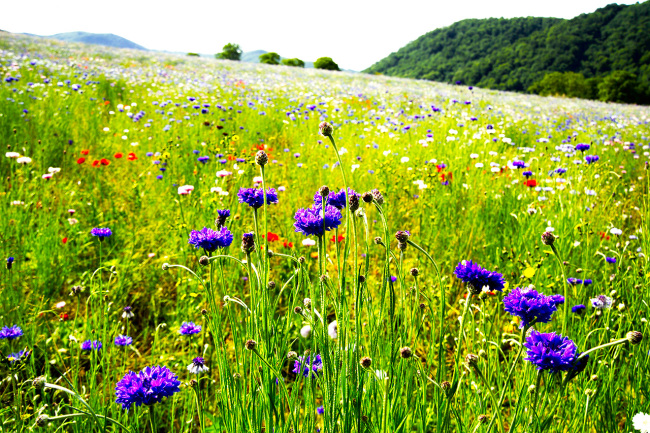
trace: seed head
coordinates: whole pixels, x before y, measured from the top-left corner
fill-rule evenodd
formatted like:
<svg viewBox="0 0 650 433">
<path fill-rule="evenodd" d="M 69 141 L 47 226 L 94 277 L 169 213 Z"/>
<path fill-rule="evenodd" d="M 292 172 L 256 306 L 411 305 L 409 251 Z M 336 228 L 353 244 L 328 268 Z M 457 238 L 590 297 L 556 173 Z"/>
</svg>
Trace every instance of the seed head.
<svg viewBox="0 0 650 433">
<path fill-rule="evenodd" d="M 407 359 L 411 357 L 412 357 L 412 349 L 409 347 L 404 347 L 400 349 L 400 355 L 403 359 Z"/>
<path fill-rule="evenodd" d="M 244 233 L 242 236 L 242 243 L 241 248 L 244 253 L 249 254 L 255 250 L 255 245 L 254 234 L 252 233 Z"/>
<path fill-rule="evenodd" d="M 373 196 L 371 192 L 366 192 L 362 194 L 362 200 L 366 203 L 372 203 L 373 199 Z"/>
<path fill-rule="evenodd" d="M 298 259 L 298 260 L 300 264 L 304 264 L 305 262 L 305 257 L 301 256 Z"/>
<path fill-rule="evenodd" d="M 468 354 L 465 359 L 466 363 L 469 367 L 476 368 L 478 365 L 479 358 L 477 355 L 473 354 Z"/>
<path fill-rule="evenodd" d="M 419 271 L 418 268 L 413 268 L 410 270 L 410 274 L 414 277 L 417 277 L 419 275 Z"/>
<path fill-rule="evenodd" d="M 258 151 L 255 157 L 255 161 L 258 165 L 263 166 L 267 164 L 268 162 L 268 155 L 263 150 L 259 150 L 261 151 Z"/>
<path fill-rule="evenodd" d="M 197 383 L 196 379 L 191 379 L 189 383 L 189 386 L 193 388 L 197 386 L 198 385 L 198 381 Z"/>
<path fill-rule="evenodd" d="M 294 351 L 289 351 L 287 354 L 287 359 L 292 360 L 297 358 L 298 356 L 298 354 Z"/>
<path fill-rule="evenodd" d="M 330 138 L 333 132 L 333 126 L 329 123 L 324 121 L 319 124 L 319 130 L 322 135 Z"/>
<path fill-rule="evenodd" d="M 410 233 L 407 231 L 398 231 L 395 235 L 395 237 L 399 243 L 406 243 L 408 240 L 410 236 Z"/>
<path fill-rule="evenodd" d="M 355 194 L 351 194 L 350 196 L 349 194 L 349 207 L 350 211 L 354 213 L 355 212 L 359 209 L 359 196 Z"/>
<path fill-rule="evenodd" d="M 374 243 L 378 245 L 383 245 L 383 242 L 381 237 L 375 237 L 374 239 Z"/>
<path fill-rule="evenodd" d="M 359 275 L 358 280 L 360 284 L 364 283 L 366 279 L 364 275 Z"/>
<path fill-rule="evenodd" d="M 268 289 L 270 290 L 274 290 L 276 287 L 276 283 L 273 281 L 269 281 L 268 284 Z"/>
<path fill-rule="evenodd" d="M 40 415 L 36 420 L 36 426 L 39 427 L 44 427 L 48 425 L 49 419 L 48 415 L 42 414 L 44 415 Z"/>
<path fill-rule="evenodd" d="M 311 299 L 309 298 L 305 298 L 303 302 L 304 306 L 308 309 L 311 308 Z"/>
<path fill-rule="evenodd" d="M 324 198 L 329 196 L 330 190 L 328 186 L 324 185 L 323 186 L 319 188 L 319 192 L 320 196 Z"/>
<path fill-rule="evenodd" d="M 44 387 L 46 382 L 46 378 L 44 376 L 40 376 L 33 379 L 32 384 L 36 390 L 42 390 Z"/>
<path fill-rule="evenodd" d="M 255 350 L 256 346 L 257 346 L 257 342 L 251 339 L 252 340 L 247 340 L 245 343 L 245 348 L 248 350 Z"/>
<path fill-rule="evenodd" d="M 641 332 L 635 331 L 631 331 L 626 334 L 627 341 L 628 340 L 631 344 L 635 345 L 640 343 L 643 339 L 643 335 Z"/>
<path fill-rule="evenodd" d="M 549 232 L 545 232 L 541 235 L 542 243 L 545 245 L 549 245 L 549 246 L 553 245 L 556 239 L 555 235 L 552 234 L 554 233 Z"/>
<path fill-rule="evenodd" d="M 480 424 L 486 424 L 489 420 L 489 416 L 484 414 L 478 417 L 478 420 Z"/>
<path fill-rule="evenodd" d="M 372 195 L 374 199 L 379 205 L 383 205 L 384 203 L 384 198 L 380 191 L 377 189 L 373 189 L 371 192 Z"/>
<path fill-rule="evenodd" d="M 209 258 L 206 256 L 201 256 L 199 259 L 199 264 L 203 266 L 208 266 L 209 264 Z"/>
<path fill-rule="evenodd" d="M 370 357 L 362 357 L 360 361 L 360 365 L 364 368 L 370 368 L 372 364 L 372 361 Z"/>
<path fill-rule="evenodd" d="M 301 314 L 302 312 L 302 307 L 298 306 L 294 307 L 294 313 L 297 314 Z"/>
<path fill-rule="evenodd" d="M 209 313 L 208 312 L 206 309 L 202 309 L 201 312 L 202 315 L 205 316 Z"/>
</svg>

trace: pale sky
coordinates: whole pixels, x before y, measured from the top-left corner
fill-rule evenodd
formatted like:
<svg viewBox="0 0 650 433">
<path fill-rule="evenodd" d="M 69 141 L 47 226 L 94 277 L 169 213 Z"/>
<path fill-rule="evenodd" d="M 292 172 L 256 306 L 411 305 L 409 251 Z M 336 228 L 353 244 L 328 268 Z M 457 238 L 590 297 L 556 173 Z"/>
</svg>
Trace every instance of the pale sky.
<svg viewBox="0 0 650 433">
<path fill-rule="evenodd" d="M 363 70 L 425 33 L 463 19 L 472 18 L 535 16 L 569 18 L 592 11 L 614 2 L 606 0 L 407 0 L 398 1 L 371 0 L 333 0 L 318 2 L 307 0 L 241 0 L 225 1 L 187 0 L 176 2 L 164 0 L 119 0 L 98 2 L 93 0 L 7 0 L 0 8 L 0 29 L 12 32 L 45 35 L 75 31 L 116 34 L 150 49 L 184 52 L 217 53 L 228 42 L 238 43 L 244 52 L 258 50 L 274 51 L 285 57 L 297 57 L 305 61 L 313 61 L 322 56 L 332 57 L 342 69 Z M 632 4 L 636 2 L 623 0 L 618 3 Z"/>
</svg>

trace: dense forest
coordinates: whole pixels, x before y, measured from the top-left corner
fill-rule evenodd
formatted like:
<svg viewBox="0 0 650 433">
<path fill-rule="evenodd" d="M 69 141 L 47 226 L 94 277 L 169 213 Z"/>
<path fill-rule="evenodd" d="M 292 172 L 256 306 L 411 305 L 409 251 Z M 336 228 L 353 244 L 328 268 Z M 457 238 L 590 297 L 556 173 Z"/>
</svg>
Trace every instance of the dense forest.
<svg viewBox="0 0 650 433">
<path fill-rule="evenodd" d="M 569 20 L 553 18 L 468 19 L 426 34 L 368 68 L 365 72 L 446 82 L 456 82 L 488 88 L 536 93 L 544 95 L 562 95 L 615 102 L 650 103 L 650 1 L 630 5 L 609 5 L 592 13 L 583 14 Z"/>
</svg>

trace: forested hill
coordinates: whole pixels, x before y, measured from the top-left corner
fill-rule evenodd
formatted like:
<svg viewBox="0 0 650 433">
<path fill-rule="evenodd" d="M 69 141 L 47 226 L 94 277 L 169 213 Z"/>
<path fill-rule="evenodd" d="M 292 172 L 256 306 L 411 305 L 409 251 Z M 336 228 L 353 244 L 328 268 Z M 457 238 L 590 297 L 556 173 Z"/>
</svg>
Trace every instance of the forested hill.
<svg viewBox="0 0 650 433">
<path fill-rule="evenodd" d="M 475 19 L 463 20 L 445 28 L 435 30 L 424 35 L 370 67 L 365 72 L 446 82 L 460 82 L 464 84 L 496 89 L 533 92 L 543 94 L 558 94 L 623 102 L 650 103 L 650 1 L 630 5 L 609 5 L 592 13 L 583 14 L 569 20 L 551 18 Z"/>
</svg>

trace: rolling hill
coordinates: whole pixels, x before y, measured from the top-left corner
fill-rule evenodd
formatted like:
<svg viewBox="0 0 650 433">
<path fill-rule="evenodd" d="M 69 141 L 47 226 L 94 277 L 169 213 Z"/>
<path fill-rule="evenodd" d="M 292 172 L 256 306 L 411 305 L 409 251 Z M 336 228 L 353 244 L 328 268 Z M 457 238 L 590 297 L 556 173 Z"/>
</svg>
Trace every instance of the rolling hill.
<svg viewBox="0 0 650 433">
<path fill-rule="evenodd" d="M 74 32 L 62 33 L 43 37 L 69 42 L 76 42 L 114 47 L 119 48 L 125 48 L 142 50 L 146 50 L 146 48 L 127 39 L 113 34 L 101 34 L 82 32 L 78 31 Z"/>
</svg>

